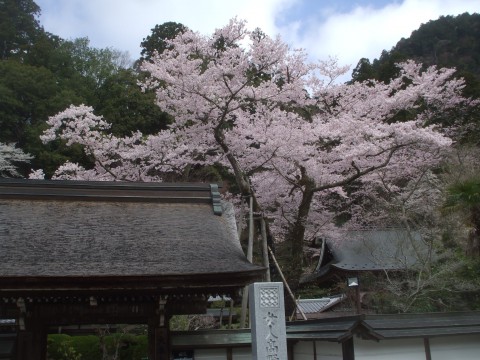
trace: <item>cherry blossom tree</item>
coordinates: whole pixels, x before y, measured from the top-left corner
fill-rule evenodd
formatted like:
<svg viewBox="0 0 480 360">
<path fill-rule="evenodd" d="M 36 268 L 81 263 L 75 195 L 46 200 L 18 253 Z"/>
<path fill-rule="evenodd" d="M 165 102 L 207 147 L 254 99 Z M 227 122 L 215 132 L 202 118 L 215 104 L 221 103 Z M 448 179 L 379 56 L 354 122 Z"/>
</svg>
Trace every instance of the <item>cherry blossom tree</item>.
<svg viewBox="0 0 480 360">
<path fill-rule="evenodd" d="M 210 38 L 188 30 L 171 40 L 167 49 L 143 64 L 143 70 L 149 74 L 141 86 L 155 90 L 157 105 L 175 118 L 169 129 L 147 137 L 137 133 L 125 138 L 117 138 L 108 133 L 108 124 L 88 107 L 72 107 L 48 120 L 50 127 L 43 136 L 44 142 L 60 137 L 69 144 L 78 143 L 84 145 L 87 153 L 95 158 L 96 168 L 86 170 L 69 163 L 55 175 L 61 178 L 161 181 L 167 173 L 181 172 L 188 164 L 222 164 L 232 172 L 242 196 L 253 197 L 255 211 L 271 219 L 269 229 L 276 239 L 287 243 L 291 258 L 290 278 L 295 285 L 302 271 L 302 256 L 305 243 L 320 232 L 332 228 L 336 203 L 350 196 L 348 186 L 354 183 L 361 183 L 356 194 L 367 193 L 380 184 L 398 186 L 398 180 L 412 181 L 427 167 L 435 166 L 442 157 L 442 151 L 450 146 L 451 141 L 427 122 L 437 114 L 472 105 L 468 100 L 461 97 L 462 81 L 452 79 L 453 70 L 430 68 L 425 70 L 413 62 L 400 63 L 401 75 L 387 84 L 373 81 L 350 84 L 337 84 L 335 79 L 347 70 L 332 60 L 311 64 L 302 50 L 292 50 L 278 38 L 271 38 L 257 31 L 249 32 L 243 21 L 233 19 L 226 27 L 216 30 Z M 399 113 L 404 115 L 402 121 L 397 120 Z"/>
<path fill-rule="evenodd" d="M 163 180 L 160 174 L 164 175 L 170 172 L 180 172 L 192 159 L 185 158 L 187 146 L 180 144 L 169 130 L 162 131 L 153 136 L 143 136 L 139 131 L 127 137 L 117 137 L 108 132 L 110 125 L 102 117 L 93 114 L 93 108 L 85 105 L 77 106 L 72 106 L 62 112 L 49 118 L 48 123 L 49 127 L 40 138 L 46 143 L 59 137 L 65 141 L 67 146 L 74 144 L 82 145 L 87 155 L 92 156 L 95 160 L 95 167 L 91 169 L 86 169 L 75 163 L 68 162 L 58 168 L 53 177 L 55 179 L 73 180 L 130 181 L 141 181 L 146 182 Z"/>
<path fill-rule="evenodd" d="M 21 177 L 20 173 L 18 172 L 17 165 L 24 163 L 28 163 L 32 157 L 31 155 L 24 153 L 21 149 L 14 146 L 14 144 L 8 144 L 0 143 L 0 177 Z"/>
</svg>

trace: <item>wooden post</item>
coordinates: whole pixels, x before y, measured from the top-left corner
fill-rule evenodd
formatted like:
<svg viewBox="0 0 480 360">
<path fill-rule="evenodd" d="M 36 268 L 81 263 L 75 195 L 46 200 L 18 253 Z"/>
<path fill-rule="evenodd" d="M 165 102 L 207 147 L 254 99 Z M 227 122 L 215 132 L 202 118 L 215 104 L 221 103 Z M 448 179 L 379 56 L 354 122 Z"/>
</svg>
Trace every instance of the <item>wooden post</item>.
<svg viewBox="0 0 480 360">
<path fill-rule="evenodd" d="M 230 329 L 232 328 L 233 312 L 234 301 L 231 297 L 230 302 L 229 315 L 228 328 Z"/>
<path fill-rule="evenodd" d="M 296 345 L 292 342 L 287 342 L 287 356 L 288 360 L 295 360 L 294 353 L 294 345 Z"/>
<path fill-rule="evenodd" d="M 223 300 L 221 310 L 220 308 L 219 324 L 219 329 L 223 328 L 222 327 L 223 321 L 223 313 L 225 306 L 225 300 Z"/>
<path fill-rule="evenodd" d="M 166 311 L 166 300 L 160 298 L 158 304 L 158 313 L 148 321 L 148 351 L 150 360 L 157 360 L 170 359 L 171 355 L 170 353 L 169 332 L 169 317 Z"/>
<path fill-rule="evenodd" d="M 266 231 L 266 226 L 264 217 L 262 215 L 261 220 L 261 229 L 262 243 L 263 263 L 267 270 L 266 273 L 266 281 L 269 282 L 271 281 L 270 270 L 269 260 L 268 247 Z"/>
<path fill-rule="evenodd" d="M 16 350 L 16 360 L 29 360 L 34 358 L 32 353 L 33 347 L 33 333 L 29 331 L 21 330 L 17 333 Z"/>
<path fill-rule="evenodd" d="M 153 319 L 149 319 L 148 324 L 148 331 L 147 335 L 148 341 L 148 358 L 150 359 L 154 359 L 155 355 L 155 330 L 157 321 L 154 317 Z"/>
<path fill-rule="evenodd" d="M 34 352 L 37 354 L 31 354 L 34 356 L 29 359 L 46 360 L 47 350 L 47 333 L 46 328 L 40 321 L 36 321 L 36 322 L 33 328 L 33 334 Z"/>
<path fill-rule="evenodd" d="M 342 341 L 342 346 L 343 360 L 355 360 L 354 347 L 354 345 L 353 338 L 349 338 L 349 339 L 343 342 Z"/>
<path fill-rule="evenodd" d="M 247 258 L 251 263 L 253 259 L 253 243 L 254 231 L 253 210 L 253 198 L 251 195 L 249 202 L 249 232 L 248 241 Z"/>
<path fill-rule="evenodd" d="M 249 202 L 249 235 L 248 239 L 247 258 L 248 262 L 252 262 L 253 258 L 253 237 L 254 233 L 253 224 L 253 198 L 251 195 Z M 240 325 L 241 328 L 245 327 L 247 315 L 248 297 L 249 299 L 248 292 L 248 286 L 245 286 L 243 291 Z"/>
<path fill-rule="evenodd" d="M 429 338 L 424 338 L 424 343 L 425 355 L 425 359 L 428 360 L 432 360 L 431 351 L 430 345 Z"/>
<path fill-rule="evenodd" d="M 242 231 L 243 215 L 244 217 L 243 210 L 243 197 L 241 200 L 240 206 L 240 210 L 239 219 L 237 223 L 237 226 L 238 238 L 241 239 Z"/>
<path fill-rule="evenodd" d="M 46 360 L 47 344 L 47 336 L 46 325 L 43 323 L 39 313 L 39 309 L 32 305 L 27 313 L 23 299 L 18 304 L 21 313 L 19 319 L 19 323 L 21 324 L 21 328 L 17 336 L 17 342 L 16 347 L 17 355 L 16 360 Z"/>
<path fill-rule="evenodd" d="M 159 360 L 170 359 L 169 338 L 169 331 L 168 327 L 157 327 L 155 330 L 155 351 L 154 356 L 152 360 Z"/>
<path fill-rule="evenodd" d="M 44 327 L 40 326 L 33 326 L 30 331 L 19 331 L 17 337 L 17 342 L 16 346 L 17 352 L 17 360 L 46 360 L 47 344 L 47 335 Z"/>
<path fill-rule="evenodd" d="M 355 289 L 355 296 L 356 310 L 356 314 L 359 315 L 361 314 L 361 299 L 360 290 L 359 286 L 356 286 Z"/>
</svg>

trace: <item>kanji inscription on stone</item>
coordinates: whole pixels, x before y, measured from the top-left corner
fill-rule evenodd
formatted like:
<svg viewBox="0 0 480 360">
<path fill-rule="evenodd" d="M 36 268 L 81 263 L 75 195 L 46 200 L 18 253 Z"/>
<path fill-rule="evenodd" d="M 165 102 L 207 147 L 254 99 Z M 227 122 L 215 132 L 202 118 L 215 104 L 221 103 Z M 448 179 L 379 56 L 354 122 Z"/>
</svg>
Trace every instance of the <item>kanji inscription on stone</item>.
<svg viewBox="0 0 480 360">
<path fill-rule="evenodd" d="M 249 301 L 251 321 L 252 343 L 252 359 L 259 360 L 287 360 L 286 334 L 285 317 L 284 312 L 283 283 L 256 283 L 249 286 Z"/>
</svg>

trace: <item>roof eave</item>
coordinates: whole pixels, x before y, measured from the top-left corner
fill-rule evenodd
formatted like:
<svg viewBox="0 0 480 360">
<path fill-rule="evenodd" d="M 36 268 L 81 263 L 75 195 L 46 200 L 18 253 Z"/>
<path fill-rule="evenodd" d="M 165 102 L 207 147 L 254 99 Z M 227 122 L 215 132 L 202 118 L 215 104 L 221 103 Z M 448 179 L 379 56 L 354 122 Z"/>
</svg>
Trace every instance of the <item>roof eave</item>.
<svg viewBox="0 0 480 360">
<path fill-rule="evenodd" d="M 152 275 L 124 276 L 49 276 L 33 277 L 13 276 L 0 278 L 0 296 L 27 293 L 31 295 L 54 291 L 63 293 L 72 292 L 140 291 L 149 293 L 178 291 L 180 289 L 188 289 L 194 291 L 200 289 L 240 288 L 256 281 L 262 281 L 266 268 L 258 267 L 251 270 L 228 273 L 211 273 Z"/>
</svg>

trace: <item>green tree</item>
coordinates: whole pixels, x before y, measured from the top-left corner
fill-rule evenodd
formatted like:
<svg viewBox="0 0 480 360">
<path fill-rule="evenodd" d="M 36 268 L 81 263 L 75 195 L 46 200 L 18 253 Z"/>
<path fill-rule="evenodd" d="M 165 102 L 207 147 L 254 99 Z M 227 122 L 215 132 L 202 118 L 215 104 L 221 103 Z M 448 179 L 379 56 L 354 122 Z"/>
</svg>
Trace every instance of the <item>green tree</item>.
<svg viewBox="0 0 480 360">
<path fill-rule="evenodd" d="M 145 134 L 152 134 L 166 128 L 170 118 L 167 114 L 163 112 L 154 104 L 155 96 L 151 91 L 143 92 L 138 85 L 138 74 L 131 69 L 123 69 L 118 72 L 108 77 L 96 92 L 96 99 L 95 106 L 97 113 L 103 115 L 112 125 L 112 133 L 117 136 L 128 136 L 133 132 L 138 130 Z"/>
<path fill-rule="evenodd" d="M 109 48 L 101 49 L 94 48 L 90 46 L 90 42 L 88 38 L 78 38 L 71 41 L 63 41 L 57 50 L 69 58 L 68 68 L 81 77 L 88 83 L 90 90 L 95 90 L 99 88 L 108 77 L 116 73 L 121 69 L 129 66 L 128 55 L 120 51 Z"/>
<path fill-rule="evenodd" d="M 155 51 L 162 53 L 168 46 L 166 40 L 172 39 L 176 37 L 179 33 L 184 33 L 187 29 L 184 25 L 174 22 L 166 22 L 160 25 L 156 25 L 151 31 L 151 34 L 144 38 L 140 45 L 142 48 L 140 61 L 149 60 L 154 55 Z"/>
<path fill-rule="evenodd" d="M 35 156 L 31 163 L 33 168 L 43 168 L 48 176 L 61 164 L 68 159 L 87 165 L 89 160 L 78 147 L 74 149 L 66 148 L 61 141 L 46 146 L 41 143 L 38 136 L 44 131 L 46 119 L 72 104 L 79 104 L 101 105 L 98 92 L 102 88 L 102 100 L 108 103 L 107 88 L 103 83 L 131 65 L 127 54 L 113 49 L 96 49 L 91 47 L 87 38 L 83 38 L 67 41 L 53 34 L 45 32 L 36 19 L 41 9 L 32 1 L 17 0 L 0 1 L 0 37 L 2 61 L 0 63 L 0 142 L 15 144 Z M 130 130 L 136 126 L 130 123 Z M 158 111 L 150 115 L 158 116 Z M 111 106 L 120 106 L 117 102 Z"/>
<path fill-rule="evenodd" d="M 352 73 L 352 82 L 358 82 L 373 79 L 387 83 L 388 83 L 399 75 L 399 69 L 397 64 L 408 59 L 404 54 L 394 51 L 389 52 L 384 50 L 379 59 L 374 59 L 372 64 L 368 59 L 362 58 L 358 63 Z"/>
<path fill-rule="evenodd" d="M 30 45 L 34 42 L 37 35 L 41 30 L 37 18 L 40 13 L 40 7 L 32 0 L 4 0 L 0 2 L 0 59 L 6 59 L 12 57 L 21 58 L 26 52 Z"/>
<path fill-rule="evenodd" d="M 371 79 L 375 79 L 375 73 L 371 63 L 369 59 L 367 58 L 361 58 L 352 72 L 352 82 L 356 81 L 358 82 L 365 81 Z"/>
<path fill-rule="evenodd" d="M 49 115 L 53 114 L 67 104 L 73 98 L 67 98 L 61 99 L 56 96 L 60 91 L 54 75 L 51 71 L 43 67 L 36 67 L 20 63 L 14 60 L 5 60 L 0 62 L 0 141 L 18 143 L 22 148 L 25 144 L 25 133 L 26 127 L 35 125 L 41 121 L 45 121 Z"/>
<path fill-rule="evenodd" d="M 480 256 L 480 177 L 474 177 L 456 182 L 447 188 L 448 196 L 445 205 L 446 209 L 462 212 L 464 215 L 465 226 L 469 229 L 468 233 L 467 246 L 466 250 L 468 255 L 473 256 Z"/>
</svg>

